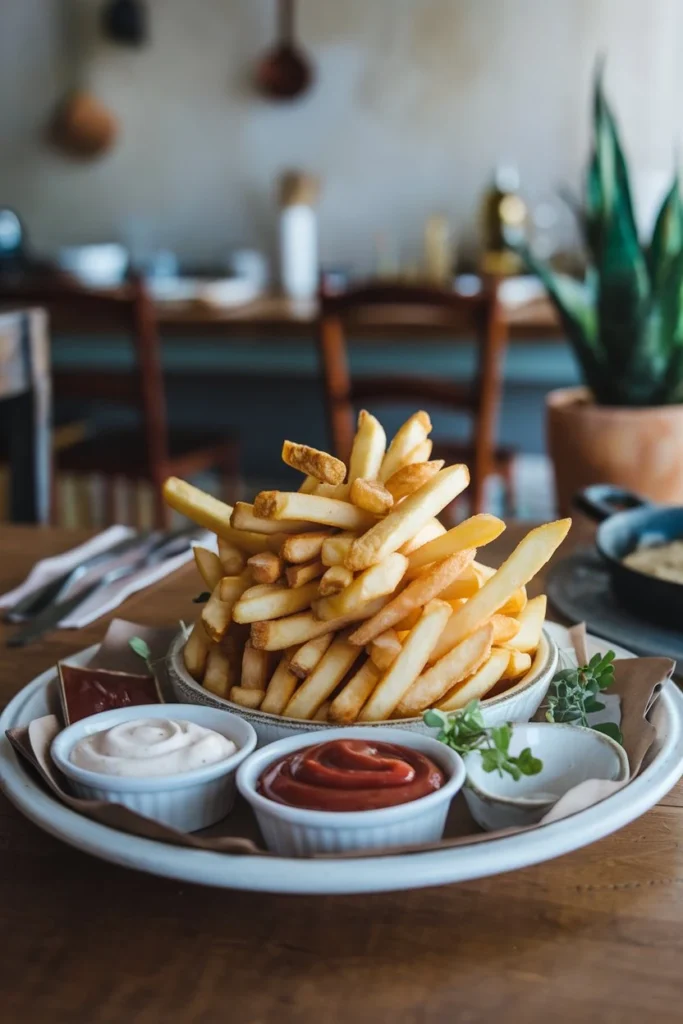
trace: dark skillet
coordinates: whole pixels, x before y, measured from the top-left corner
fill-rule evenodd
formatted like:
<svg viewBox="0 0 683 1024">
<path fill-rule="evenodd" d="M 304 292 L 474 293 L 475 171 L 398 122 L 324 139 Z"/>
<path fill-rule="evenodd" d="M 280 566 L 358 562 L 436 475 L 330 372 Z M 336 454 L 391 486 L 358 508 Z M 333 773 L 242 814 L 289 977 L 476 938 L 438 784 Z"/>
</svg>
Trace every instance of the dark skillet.
<svg viewBox="0 0 683 1024">
<path fill-rule="evenodd" d="M 683 539 L 683 508 L 654 505 L 631 493 L 609 485 L 593 485 L 576 494 L 573 501 L 578 508 L 599 524 L 596 539 L 597 549 L 609 568 L 612 590 L 617 600 L 632 612 L 649 620 L 679 630 L 683 630 L 683 585 L 651 576 L 624 565 L 621 560 L 642 543 L 648 546 Z"/>
</svg>

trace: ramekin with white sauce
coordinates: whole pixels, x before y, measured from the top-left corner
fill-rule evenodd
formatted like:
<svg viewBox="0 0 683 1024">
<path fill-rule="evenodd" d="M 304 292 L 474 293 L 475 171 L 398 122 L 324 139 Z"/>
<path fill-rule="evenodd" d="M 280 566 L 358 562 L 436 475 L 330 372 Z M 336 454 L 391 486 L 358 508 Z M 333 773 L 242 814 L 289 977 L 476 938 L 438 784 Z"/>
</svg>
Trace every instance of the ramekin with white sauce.
<svg viewBox="0 0 683 1024">
<path fill-rule="evenodd" d="M 256 748 L 256 732 L 249 723 L 231 712 L 198 705 L 178 704 L 157 704 L 116 709 L 88 717 L 66 728 L 52 741 L 51 754 L 56 766 L 68 780 L 75 795 L 87 799 L 118 803 L 142 815 L 185 832 L 197 831 L 222 819 L 231 810 L 235 793 L 235 773 L 239 764 Z"/>
</svg>

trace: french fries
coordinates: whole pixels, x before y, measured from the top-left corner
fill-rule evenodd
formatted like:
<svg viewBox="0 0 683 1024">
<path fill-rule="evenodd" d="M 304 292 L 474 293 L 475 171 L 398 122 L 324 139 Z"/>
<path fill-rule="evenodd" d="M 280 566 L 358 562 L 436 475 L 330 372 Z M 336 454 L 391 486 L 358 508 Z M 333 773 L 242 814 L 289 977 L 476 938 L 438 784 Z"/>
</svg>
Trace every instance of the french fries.
<svg viewBox="0 0 683 1024">
<path fill-rule="evenodd" d="M 359 574 L 355 579 L 351 578 L 347 586 L 336 595 L 318 603 L 315 610 L 320 619 L 329 619 L 348 614 L 357 605 L 394 592 L 405 573 L 408 563 L 404 555 L 394 552 L 383 561 Z M 329 569 L 323 578 L 323 582 L 328 574 L 345 569 L 341 565 Z"/>
<path fill-rule="evenodd" d="M 389 718 L 404 695 L 425 666 L 434 644 L 443 630 L 453 609 L 447 603 L 436 600 L 427 604 L 418 623 L 410 632 L 403 644 L 400 652 L 371 695 L 359 715 L 360 721 L 377 721 Z"/>
<path fill-rule="evenodd" d="M 438 596 L 473 561 L 475 552 L 471 549 L 453 555 L 435 566 L 432 571 L 418 578 L 411 583 L 379 612 L 356 630 L 350 637 L 351 642 L 360 645 L 365 645 L 389 628 L 398 624 L 411 612 L 426 605 L 430 601 Z"/>
<path fill-rule="evenodd" d="M 376 522 L 375 517 L 347 501 L 322 496 L 318 494 L 302 494 L 298 492 L 262 491 L 257 496 L 254 503 L 254 510 L 257 517 L 273 521 L 304 519 L 309 523 L 321 524 L 346 530 L 366 530 Z"/>
<path fill-rule="evenodd" d="M 383 484 L 378 481 L 358 477 L 352 484 L 350 490 L 350 499 L 353 504 L 366 511 L 378 515 L 383 515 L 394 505 L 394 497 Z"/>
<path fill-rule="evenodd" d="M 318 586 L 319 594 L 324 598 L 337 594 L 350 586 L 353 581 L 353 575 L 349 569 L 342 565 L 336 565 L 327 569 L 321 578 Z M 328 615 L 320 614 L 316 605 L 315 611 L 319 618 L 334 618 L 332 614 Z"/>
<path fill-rule="evenodd" d="M 397 502 L 417 490 L 443 468 L 444 460 L 435 460 L 410 463 L 395 472 L 386 482 L 386 489 L 391 495 L 394 501 Z"/>
<path fill-rule="evenodd" d="M 540 526 L 530 531 L 500 568 L 459 610 L 454 613 L 433 653 L 433 660 L 437 660 L 495 613 L 518 587 L 525 585 L 549 559 L 567 534 L 571 523 L 571 519 L 563 519 Z"/>
<path fill-rule="evenodd" d="M 519 614 L 518 620 L 519 624 L 519 629 L 515 636 L 508 641 L 508 646 L 525 653 L 530 653 L 536 649 L 540 641 L 541 633 L 546 614 L 547 600 L 546 595 L 541 595 L 528 601 L 526 605 Z"/>
<path fill-rule="evenodd" d="M 285 573 L 288 586 L 292 588 L 297 588 L 313 580 L 322 576 L 325 571 L 325 567 L 321 560 L 314 560 L 300 564 L 294 564 L 287 567 Z"/>
<path fill-rule="evenodd" d="M 328 719 L 340 725 L 348 724 L 355 721 L 367 699 L 374 690 L 381 675 L 380 671 L 369 658 L 350 680 L 346 684 L 330 705 Z"/>
<path fill-rule="evenodd" d="M 290 519 L 280 522 L 276 522 L 258 517 L 254 513 L 254 505 L 238 501 L 235 506 L 230 518 L 230 525 L 235 529 L 256 534 L 298 534 L 307 529 L 311 524 L 305 521 Z"/>
<path fill-rule="evenodd" d="M 361 653 L 359 649 L 348 643 L 347 639 L 343 636 L 332 643 L 315 668 L 296 691 L 284 710 L 285 717 L 304 719 L 309 719 L 313 717 L 321 705 L 330 695 L 352 666 Z"/>
<path fill-rule="evenodd" d="M 299 679 L 291 669 L 291 652 L 285 652 L 274 672 L 267 686 L 265 696 L 260 706 L 260 710 L 277 715 L 281 715 L 299 683 Z"/>
<path fill-rule="evenodd" d="M 373 480 L 377 478 L 381 467 L 385 452 L 386 444 L 386 433 L 377 419 L 365 410 L 361 410 L 358 417 L 356 434 L 354 440 L 350 457 L 348 479 L 351 484 L 358 478 Z"/>
<path fill-rule="evenodd" d="M 349 531 L 345 531 L 330 537 L 328 537 L 323 541 L 321 549 L 321 560 L 325 566 L 330 567 L 337 565 L 343 565 L 346 557 L 357 535 L 356 533 Z"/>
<path fill-rule="evenodd" d="M 383 460 L 379 473 L 379 479 L 384 482 L 407 463 L 409 454 L 419 445 L 425 441 L 432 428 L 431 420 L 426 412 L 420 411 L 411 416 L 401 427 L 393 439 Z"/>
<path fill-rule="evenodd" d="M 369 529 L 352 544 L 344 564 L 354 571 L 360 571 L 379 561 L 399 548 L 464 490 L 469 482 L 469 473 L 465 465 L 456 465 L 440 471 L 418 490 L 389 512 L 387 516 Z"/>
<path fill-rule="evenodd" d="M 264 584 L 276 582 L 284 574 L 284 560 L 279 556 L 271 552 L 263 552 L 252 556 L 246 561 L 254 579 L 257 583 Z"/>
<path fill-rule="evenodd" d="M 447 531 L 437 517 L 469 483 L 467 467 L 432 460 L 431 421 L 424 411 L 411 416 L 398 431 L 387 451 L 385 430 L 374 416 L 362 409 L 348 467 L 324 451 L 285 441 L 282 459 L 305 475 L 297 492 L 261 491 L 252 503 L 238 502 L 234 508 L 173 477 L 163 489 L 171 505 L 217 535 L 218 555 L 208 547 L 196 546 L 194 556 L 203 585 L 211 593 L 185 643 L 183 655 L 188 673 L 209 692 L 245 707 L 300 720 L 342 724 L 413 718 L 431 706 L 450 711 L 517 686 L 530 670 L 541 640 L 546 611 L 545 596 L 527 600 L 526 585 L 552 555 L 570 527 L 567 519 L 532 530 L 498 570 L 476 561 L 477 550 L 499 537 L 505 524 L 492 514 L 475 515 Z"/>
<path fill-rule="evenodd" d="M 197 568 L 202 578 L 209 589 L 213 590 L 220 580 L 225 574 L 220 559 L 216 553 L 198 545 L 193 546 L 193 552 Z"/>
<path fill-rule="evenodd" d="M 284 440 L 281 456 L 284 463 L 293 468 L 313 477 L 318 481 L 334 485 L 341 484 L 346 476 L 346 466 L 342 461 L 324 452 L 308 446 Z"/>
<path fill-rule="evenodd" d="M 246 562 L 245 554 L 233 543 L 218 536 L 218 556 L 223 569 L 223 575 L 231 576 L 240 574 L 244 569 Z"/>
<path fill-rule="evenodd" d="M 330 531 L 325 529 L 319 529 L 294 535 L 286 538 L 281 547 L 280 553 L 285 561 L 295 564 L 307 563 L 319 557 L 325 541 L 330 537 Z"/>
<path fill-rule="evenodd" d="M 304 679 L 316 666 L 332 642 L 333 634 L 327 633 L 308 641 L 300 646 L 292 656 L 289 665 L 290 669 L 298 679 Z"/>
<path fill-rule="evenodd" d="M 272 584 L 269 592 L 254 592 L 255 587 L 245 591 L 234 606 L 232 616 L 236 623 L 255 623 L 275 619 L 294 614 L 309 607 L 318 594 L 318 585 L 316 580 L 295 589 L 289 588 L 282 584 Z"/>
<path fill-rule="evenodd" d="M 489 658 L 474 674 L 458 683 L 447 693 L 445 697 L 437 706 L 439 710 L 450 712 L 464 707 L 472 700 L 482 700 L 496 685 L 500 680 L 507 667 L 510 657 L 510 652 L 502 648 L 497 648 L 492 650 Z"/>
<path fill-rule="evenodd" d="M 422 709 L 434 706 L 454 684 L 459 682 L 476 671 L 489 657 L 491 651 L 494 629 L 489 621 L 419 676 L 402 698 L 395 710 L 396 717 L 410 717 L 419 714 Z"/>
<path fill-rule="evenodd" d="M 430 541 L 410 554 L 408 574 L 410 578 L 418 574 L 422 568 L 432 562 L 441 560 L 458 551 L 471 547 L 478 548 L 490 543 L 504 531 L 506 523 L 492 515 L 479 513 L 440 536 Z"/>
</svg>

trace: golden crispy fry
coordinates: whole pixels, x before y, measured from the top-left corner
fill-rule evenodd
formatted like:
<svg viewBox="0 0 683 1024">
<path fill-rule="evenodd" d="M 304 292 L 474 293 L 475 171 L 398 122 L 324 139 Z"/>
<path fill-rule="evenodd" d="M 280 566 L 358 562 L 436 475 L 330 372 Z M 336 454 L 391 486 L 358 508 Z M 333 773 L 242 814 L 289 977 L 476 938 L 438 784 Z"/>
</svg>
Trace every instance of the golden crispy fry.
<svg viewBox="0 0 683 1024">
<path fill-rule="evenodd" d="M 327 633 L 336 632 L 352 623 L 374 615 L 386 602 L 386 598 L 380 598 L 354 610 L 353 614 L 335 620 L 321 621 L 310 611 L 297 614 L 273 621 L 261 621 L 252 624 L 251 635 L 252 643 L 256 647 L 268 650 L 280 650 L 303 643 Z"/>
<path fill-rule="evenodd" d="M 290 670 L 300 679 L 304 679 L 315 667 L 330 645 L 334 637 L 333 633 L 327 633 L 310 640 L 297 649 L 290 661 Z"/>
<path fill-rule="evenodd" d="M 365 410 L 360 410 L 358 417 L 356 434 L 354 440 L 350 458 L 348 479 L 351 484 L 358 478 L 377 479 L 385 453 L 386 439 L 385 431 L 377 419 Z"/>
<path fill-rule="evenodd" d="M 285 717 L 304 719 L 311 719 L 321 705 L 330 695 L 352 666 L 354 662 L 361 654 L 360 650 L 352 645 L 343 636 L 334 640 L 315 668 L 296 691 L 284 711 Z"/>
<path fill-rule="evenodd" d="M 286 538 L 280 552 L 283 558 L 288 562 L 296 564 L 306 563 L 319 557 L 324 543 L 330 536 L 330 529 L 319 529 L 294 535 Z"/>
<path fill-rule="evenodd" d="M 525 586 L 517 589 L 499 610 L 503 614 L 514 616 L 519 616 L 527 604 L 527 595 Z"/>
<path fill-rule="evenodd" d="M 451 614 L 451 607 L 447 603 L 436 600 L 427 604 L 418 623 L 410 632 L 403 643 L 401 651 L 380 681 L 360 713 L 359 721 L 376 721 L 388 719 L 409 688 L 425 666 L 433 646 L 441 633 Z"/>
<path fill-rule="evenodd" d="M 346 531 L 328 537 L 323 541 L 321 551 L 321 559 L 324 565 L 330 567 L 336 565 L 343 565 L 352 544 L 358 535 L 354 532 L 350 531 Z"/>
<path fill-rule="evenodd" d="M 440 597 L 447 601 L 466 599 L 472 596 L 480 589 L 481 583 L 473 567 L 471 566 L 463 572 L 463 574 L 441 593 Z M 421 574 L 425 571 L 426 570 L 421 570 Z"/>
<path fill-rule="evenodd" d="M 235 682 L 236 676 L 235 666 L 232 660 L 232 654 L 230 648 L 222 644 L 212 646 L 209 652 L 203 682 L 204 688 L 217 696 L 224 698 L 228 697 L 230 689 Z"/>
<path fill-rule="evenodd" d="M 196 545 L 192 548 L 197 568 L 204 582 L 209 589 L 213 590 L 225 573 L 221 561 L 216 553 L 206 548 Z"/>
<path fill-rule="evenodd" d="M 407 558 L 395 551 L 381 562 L 369 568 L 350 581 L 343 590 L 335 596 L 319 602 L 315 610 L 319 618 L 328 619 L 349 613 L 356 605 L 393 592 L 402 580 L 407 567 Z M 341 565 L 328 569 L 323 580 L 331 573 L 345 569 Z M 344 570 L 351 575 L 348 569 Z"/>
<path fill-rule="evenodd" d="M 360 645 L 365 645 L 387 629 L 401 622 L 408 614 L 416 609 L 421 608 L 438 595 L 451 584 L 474 559 L 474 549 L 457 553 L 440 563 L 435 564 L 431 571 L 419 577 L 412 582 L 376 615 L 371 619 L 361 625 L 350 637 L 351 642 Z"/>
<path fill-rule="evenodd" d="M 265 690 L 248 689 L 238 686 L 233 686 L 230 691 L 229 698 L 232 702 L 244 707 L 254 710 L 259 708 L 265 696 Z"/>
<path fill-rule="evenodd" d="M 478 548 L 491 542 L 505 530 L 505 523 L 493 515 L 487 514 L 478 514 L 454 527 L 446 533 L 419 548 L 409 556 L 409 577 L 413 577 L 426 565 L 434 561 L 438 561 L 460 550 L 473 547 Z"/>
<path fill-rule="evenodd" d="M 508 645 L 517 650 L 528 653 L 535 651 L 540 641 L 542 629 L 545 620 L 547 603 L 546 595 L 541 595 L 530 600 L 519 614 L 519 630 L 515 637 L 508 641 Z"/>
<path fill-rule="evenodd" d="M 424 709 L 434 706 L 454 685 L 477 671 L 490 656 L 493 636 L 493 627 L 491 623 L 486 623 L 419 676 L 405 694 L 395 709 L 395 714 L 400 717 L 411 717 L 419 715 Z"/>
<path fill-rule="evenodd" d="M 346 476 L 346 467 L 343 462 L 323 451 L 304 445 L 285 440 L 283 446 L 281 455 L 283 462 L 293 468 L 316 478 L 318 481 L 334 485 L 341 484 Z"/>
<path fill-rule="evenodd" d="M 300 493 L 309 494 L 314 493 L 319 485 L 319 481 L 313 475 L 307 475 L 301 485 L 298 489 Z"/>
<path fill-rule="evenodd" d="M 205 630 L 201 619 L 198 619 L 194 624 L 183 650 L 184 663 L 188 672 L 196 681 L 201 682 L 204 675 L 209 652 L 212 646 L 211 641 Z"/>
<path fill-rule="evenodd" d="M 500 568 L 463 607 L 454 613 L 433 653 L 433 659 L 437 660 L 487 620 L 503 605 L 517 588 L 526 584 L 550 558 L 566 535 L 571 525 L 571 519 L 563 519 L 540 526 L 530 531 Z"/>
<path fill-rule="evenodd" d="M 408 541 L 398 549 L 400 553 L 408 556 L 414 551 L 436 537 L 444 535 L 447 532 L 445 527 L 435 517 L 428 521 L 426 525 L 421 529 Z"/>
<path fill-rule="evenodd" d="M 454 686 L 437 706 L 441 711 L 454 711 L 463 708 L 472 700 L 483 700 L 499 681 L 507 667 L 510 657 L 510 652 L 501 648 L 494 648 L 486 662 L 474 673 Z"/>
<path fill-rule="evenodd" d="M 290 519 L 276 522 L 258 517 L 254 514 L 254 505 L 237 501 L 231 516 L 230 524 L 233 528 L 257 534 L 261 533 L 270 535 L 277 534 L 298 534 L 306 530 L 311 524 L 306 521 Z"/>
<path fill-rule="evenodd" d="M 350 485 L 345 483 L 334 485 L 323 483 L 319 483 L 314 493 L 319 496 L 323 497 L 332 498 L 342 501 L 349 502 Z"/>
<path fill-rule="evenodd" d="M 250 586 L 250 574 L 246 572 L 239 576 L 233 577 L 223 577 L 212 593 L 202 610 L 201 618 L 208 636 L 216 643 L 221 641 L 225 636 L 233 618 L 234 607 L 242 595 Z"/>
<path fill-rule="evenodd" d="M 233 510 L 231 506 L 226 504 L 187 482 L 176 477 L 169 477 L 164 483 L 162 491 L 164 499 L 169 506 L 201 526 L 216 533 L 221 534 L 224 528 L 229 526 L 231 514 Z"/>
<path fill-rule="evenodd" d="M 530 654 L 525 652 L 521 652 L 511 648 L 509 652 L 510 657 L 507 665 L 501 676 L 501 680 L 518 680 L 528 672 L 531 667 L 532 660 Z"/>
<path fill-rule="evenodd" d="M 255 649 L 249 639 L 245 644 L 242 658 L 240 687 L 249 690 L 265 690 L 269 679 L 272 657 L 268 652 Z"/>
<path fill-rule="evenodd" d="M 299 683 L 299 679 L 291 670 L 291 652 L 285 652 L 279 662 L 268 684 L 265 697 L 260 707 L 262 711 L 278 715 L 282 713 Z"/>
<path fill-rule="evenodd" d="M 381 560 L 404 544 L 432 518 L 453 500 L 469 483 L 469 473 L 465 465 L 456 465 L 441 471 L 413 494 L 405 499 L 386 516 L 353 543 L 344 564 L 354 571 L 359 571 Z"/>
<path fill-rule="evenodd" d="M 288 586 L 294 589 L 322 576 L 325 571 L 325 567 L 321 560 L 313 560 L 305 563 L 292 565 L 287 567 L 285 574 Z"/>
<path fill-rule="evenodd" d="M 312 718 L 313 721 L 324 722 L 328 721 L 329 712 L 331 704 L 331 700 L 326 700 L 320 706 Z"/>
<path fill-rule="evenodd" d="M 253 593 L 253 588 L 245 592 L 232 610 L 232 616 L 235 622 L 244 623 L 252 623 L 279 618 L 293 614 L 309 607 L 311 603 L 318 595 L 318 584 L 316 580 L 295 589 L 289 588 L 282 584 L 272 584 L 272 590 L 267 593 Z"/>
<path fill-rule="evenodd" d="M 383 484 L 378 481 L 358 477 L 351 485 L 350 492 L 350 499 L 353 504 L 366 511 L 378 515 L 384 515 L 394 504 L 394 497 Z"/>
<path fill-rule="evenodd" d="M 340 725 L 350 724 L 356 720 L 363 706 L 375 688 L 380 677 L 380 671 L 369 658 L 349 681 L 344 686 L 335 699 L 331 703 L 328 714 L 328 719 Z"/>
<path fill-rule="evenodd" d="M 383 672 L 387 670 L 401 651 L 401 642 L 395 629 L 389 629 L 374 639 L 367 647 L 367 651 L 371 660 L 376 667 Z"/>
<path fill-rule="evenodd" d="M 422 609 L 420 606 L 416 606 L 394 625 L 397 632 L 408 631 L 416 625 L 421 615 Z M 438 599 L 443 599 L 442 594 L 440 594 Z"/>
<path fill-rule="evenodd" d="M 403 424 L 394 437 L 384 458 L 379 473 L 379 478 L 382 482 L 388 479 L 406 463 L 406 457 L 414 450 L 416 446 L 425 441 L 432 428 L 430 417 L 425 411 L 419 411 L 412 416 Z"/>
<path fill-rule="evenodd" d="M 396 502 L 416 491 L 444 467 L 444 460 L 429 461 L 412 463 L 404 466 L 392 475 L 386 482 L 386 488 Z"/>
<path fill-rule="evenodd" d="M 251 556 L 248 560 L 247 564 L 252 573 L 254 580 L 258 583 L 264 584 L 276 582 L 283 574 L 284 570 L 284 562 L 282 558 L 272 552 L 263 552 Z"/>
<path fill-rule="evenodd" d="M 511 642 L 518 633 L 520 629 L 520 624 L 516 618 L 499 613 L 495 613 L 489 621 L 493 628 L 493 643 L 498 646 Z"/>
<path fill-rule="evenodd" d="M 404 466 L 416 464 L 429 461 L 432 453 L 433 443 L 430 439 L 426 439 L 414 447 L 405 457 L 403 461 Z"/>
<path fill-rule="evenodd" d="M 376 522 L 375 517 L 346 501 L 322 496 L 318 494 L 307 495 L 297 492 L 263 491 L 255 498 L 254 507 L 257 517 L 269 520 L 281 521 L 286 519 L 303 518 L 309 523 L 317 523 L 346 530 L 366 530 Z"/>
<path fill-rule="evenodd" d="M 326 569 L 319 583 L 318 592 L 321 597 L 326 598 L 338 594 L 346 588 L 348 588 L 353 581 L 353 574 L 344 565 L 337 565 Z M 332 618 L 336 616 L 330 615 L 319 614 L 316 606 L 316 613 L 321 618 Z"/>
<path fill-rule="evenodd" d="M 244 553 L 232 542 L 218 536 L 218 556 L 221 562 L 223 569 L 223 575 L 231 576 L 238 575 L 243 571 L 246 563 L 246 558 Z"/>
</svg>

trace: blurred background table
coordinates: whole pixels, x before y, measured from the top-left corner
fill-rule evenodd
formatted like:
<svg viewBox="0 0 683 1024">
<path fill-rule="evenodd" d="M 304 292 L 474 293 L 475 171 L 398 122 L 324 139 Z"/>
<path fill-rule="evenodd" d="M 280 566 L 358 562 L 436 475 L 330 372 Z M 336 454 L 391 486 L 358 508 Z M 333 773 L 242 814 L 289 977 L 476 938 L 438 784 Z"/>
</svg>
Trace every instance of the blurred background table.
<svg viewBox="0 0 683 1024">
<path fill-rule="evenodd" d="M 565 857 L 518 872 L 442 888 L 349 897 L 296 897 L 205 889 L 125 870 L 89 857 L 44 835 L 0 796 L 0 899 L 3 909 L 0 966 L 3 1019 L 78 1024 L 143 1024 L 234 1021 L 292 1024 L 379 1024 L 448 1024 L 454 1020 L 486 1022 L 497 1018 L 543 1024 L 550 1018 L 563 1021 L 671 1022 L 680 1019 L 683 894 L 683 785 L 679 784 L 657 807 L 619 833 Z M 66 656 L 102 638 L 108 619 L 78 631 L 58 631 L 20 654 L 0 645 L 0 706 L 37 674 Z M 5 527 L 0 535 L 0 590 L 20 582 L 35 559 L 61 551 L 85 539 L 85 531 Z M 195 569 L 186 567 L 158 586 L 133 597 L 117 614 L 136 621 L 160 625 L 191 616 Z M 511 525 L 490 549 L 493 565 L 506 557 L 528 526 Z M 563 551 L 590 535 L 580 528 L 570 534 Z M 541 572 L 533 588 L 544 586 Z"/>
</svg>

